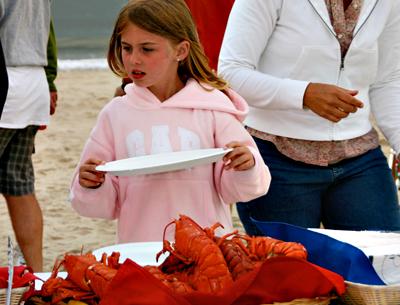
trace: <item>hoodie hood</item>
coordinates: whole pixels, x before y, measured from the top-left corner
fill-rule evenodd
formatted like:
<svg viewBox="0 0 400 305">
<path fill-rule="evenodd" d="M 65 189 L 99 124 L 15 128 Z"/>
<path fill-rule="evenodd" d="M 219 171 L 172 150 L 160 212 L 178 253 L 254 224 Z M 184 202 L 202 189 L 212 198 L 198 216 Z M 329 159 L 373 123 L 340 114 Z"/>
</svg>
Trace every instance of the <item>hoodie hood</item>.
<svg viewBox="0 0 400 305">
<path fill-rule="evenodd" d="M 125 87 L 126 95 L 120 98 L 122 100 L 132 104 L 136 107 L 149 109 L 150 108 L 180 108 L 206 110 L 225 112 L 234 115 L 238 120 L 243 121 L 248 113 L 248 104 L 242 97 L 231 89 L 226 90 L 227 94 L 208 85 L 204 84 L 200 85 L 195 79 L 189 79 L 184 88 L 179 91 L 168 99 L 161 103 L 156 96 L 148 89 L 134 84 L 129 84 Z"/>
</svg>

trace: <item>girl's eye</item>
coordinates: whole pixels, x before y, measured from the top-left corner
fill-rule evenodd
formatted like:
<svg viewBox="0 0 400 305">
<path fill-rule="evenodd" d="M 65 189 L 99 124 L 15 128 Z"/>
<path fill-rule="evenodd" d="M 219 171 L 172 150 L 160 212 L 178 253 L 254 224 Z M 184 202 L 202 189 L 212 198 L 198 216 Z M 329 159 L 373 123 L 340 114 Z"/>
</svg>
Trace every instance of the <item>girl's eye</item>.
<svg viewBox="0 0 400 305">
<path fill-rule="evenodd" d="M 152 48 L 144 47 L 142 48 L 144 52 L 150 52 L 154 50 Z"/>
<path fill-rule="evenodd" d="M 131 47 L 129 46 L 122 46 L 122 50 L 126 52 L 130 52 L 131 51 Z"/>
</svg>

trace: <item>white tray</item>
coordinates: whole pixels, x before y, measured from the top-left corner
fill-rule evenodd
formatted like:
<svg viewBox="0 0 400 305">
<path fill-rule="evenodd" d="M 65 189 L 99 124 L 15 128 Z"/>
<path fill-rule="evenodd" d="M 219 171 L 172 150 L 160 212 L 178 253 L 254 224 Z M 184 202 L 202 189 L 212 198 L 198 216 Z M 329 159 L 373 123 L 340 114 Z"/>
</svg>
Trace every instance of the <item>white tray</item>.
<svg viewBox="0 0 400 305">
<path fill-rule="evenodd" d="M 103 253 L 110 255 L 114 252 L 120 252 L 120 263 L 122 263 L 128 258 L 132 260 L 138 264 L 142 266 L 149 265 L 157 265 L 162 263 L 165 259 L 167 255 L 161 255 L 157 263 L 156 256 L 158 252 L 162 250 L 163 247 L 162 242 L 138 242 L 136 243 L 126 243 L 113 245 L 97 249 L 92 252 L 96 257 L 99 261 Z"/>
<path fill-rule="evenodd" d="M 208 164 L 218 161 L 226 154 L 233 149 L 215 148 L 210 149 L 204 149 L 174 152 L 140 156 L 108 162 L 106 164 L 97 166 L 95 170 L 107 172 L 113 175 L 120 176 L 125 176 L 149 174 L 168 172 L 190 168 L 196 166 Z"/>
</svg>

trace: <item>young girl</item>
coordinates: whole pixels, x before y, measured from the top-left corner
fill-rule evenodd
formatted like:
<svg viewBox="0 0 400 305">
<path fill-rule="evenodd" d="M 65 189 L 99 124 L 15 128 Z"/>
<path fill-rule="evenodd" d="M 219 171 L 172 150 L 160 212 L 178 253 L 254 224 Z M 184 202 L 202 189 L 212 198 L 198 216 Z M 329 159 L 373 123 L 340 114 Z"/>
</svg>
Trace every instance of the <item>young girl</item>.
<svg viewBox="0 0 400 305">
<path fill-rule="evenodd" d="M 243 99 L 227 87 L 226 82 L 215 75 L 208 65 L 189 11 L 183 0 L 132 0 L 120 12 L 110 41 L 108 61 L 113 72 L 122 77 L 130 77 L 134 83 L 125 86 L 126 95 L 115 98 L 104 107 L 85 147 L 75 176 L 72 183 L 71 194 L 72 205 L 81 215 L 109 219 L 118 219 L 118 242 L 158 241 L 162 239 L 164 226 L 180 214 L 184 214 L 192 218 L 202 226 L 209 226 L 219 221 L 228 232 L 233 230 L 229 204 L 238 201 L 247 201 L 267 193 L 270 175 L 252 139 L 241 123 L 249 108 Z M 105 162 L 137 156 L 176 151 L 211 148 L 224 147 L 234 148 L 222 160 L 216 163 L 168 173 L 118 177 L 96 171 L 96 166 Z"/>
</svg>

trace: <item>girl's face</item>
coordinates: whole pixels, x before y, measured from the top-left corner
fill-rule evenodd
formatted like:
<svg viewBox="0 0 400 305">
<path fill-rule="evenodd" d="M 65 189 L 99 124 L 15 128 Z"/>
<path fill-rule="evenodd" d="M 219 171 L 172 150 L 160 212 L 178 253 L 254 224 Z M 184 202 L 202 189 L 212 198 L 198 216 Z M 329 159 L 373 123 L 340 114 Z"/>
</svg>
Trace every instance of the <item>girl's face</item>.
<svg viewBox="0 0 400 305">
<path fill-rule="evenodd" d="M 182 42 L 177 45 L 173 45 L 170 40 L 142 29 L 130 22 L 121 35 L 122 59 L 125 71 L 137 86 L 146 87 L 162 101 L 170 97 L 182 88 L 183 84 L 179 77 L 177 72 L 179 63 L 178 60 L 183 60 L 187 55 L 189 46 L 189 42 Z"/>
</svg>

